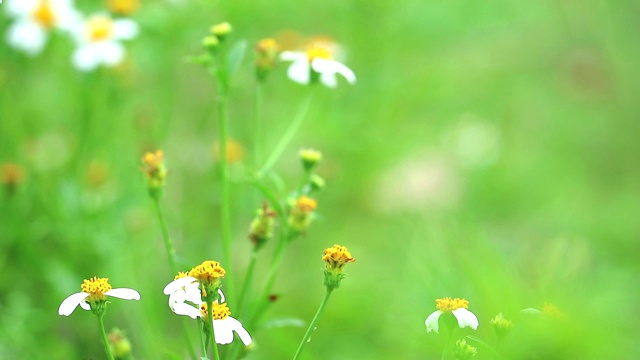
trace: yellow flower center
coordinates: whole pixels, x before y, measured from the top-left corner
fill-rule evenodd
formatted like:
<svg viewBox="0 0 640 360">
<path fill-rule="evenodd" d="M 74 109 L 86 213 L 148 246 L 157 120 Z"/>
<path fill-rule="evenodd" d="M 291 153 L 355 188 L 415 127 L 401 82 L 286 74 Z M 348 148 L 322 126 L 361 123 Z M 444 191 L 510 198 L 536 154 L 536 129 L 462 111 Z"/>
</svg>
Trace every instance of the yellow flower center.
<svg viewBox="0 0 640 360">
<path fill-rule="evenodd" d="M 300 196 L 296 201 L 296 208 L 305 213 L 310 213 L 314 211 L 317 207 L 317 201 L 306 196 Z"/>
<path fill-rule="evenodd" d="M 55 15 L 51 6 L 51 0 L 39 0 L 38 4 L 33 13 L 33 17 L 39 24 L 48 29 L 52 28 L 55 24 L 56 20 Z"/>
<path fill-rule="evenodd" d="M 338 245 L 333 245 L 333 247 L 325 249 L 323 254 L 322 260 L 326 262 L 327 266 L 332 269 L 338 269 L 342 268 L 345 264 L 350 263 L 355 261 L 346 247 Z"/>
<path fill-rule="evenodd" d="M 322 59 L 329 60 L 333 60 L 333 52 L 332 50 L 325 47 L 320 46 L 316 45 L 313 45 L 308 48 L 307 47 L 306 53 L 308 60 L 311 61 L 317 58 Z"/>
<path fill-rule="evenodd" d="M 219 263 L 215 261 L 208 260 L 190 270 L 188 275 L 193 277 L 197 279 L 202 283 L 208 284 L 218 280 L 224 277 L 226 273 Z"/>
<path fill-rule="evenodd" d="M 84 280 L 81 286 L 81 291 L 90 294 L 89 296 L 90 300 L 102 300 L 106 299 L 105 293 L 112 289 L 112 288 L 108 281 L 108 278 L 100 278 L 94 277 L 88 280 Z"/>
<path fill-rule="evenodd" d="M 174 281 L 175 280 L 189 276 L 187 272 L 180 272 L 174 277 Z"/>
<path fill-rule="evenodd" d="M 448 297 L 447 298 L 437 299 L 436 301 L 436 305 L 439 310 L 445 312 L 450 312 L 457 309 L 462 308 L 468 308 L 468 301 L 464 299 L 457 298 L 453 299 Z"/>
<path fill-rule="evenodd" d="M 108 7 L 111 12 L 116 14 L 123 15 L 129 15 L 133 13 L 138 8 L 139 4 L 139 0 L 108 0 Z"/>
<path fill-rule="evenodd" d="M 88 20 L 87 27 L 87 34 L 90 41 L 95 42 L 106 40 L 112 37 L 113 33 L 113 21 L 109 18 L 105 16 L 95 16 Z"/>
<path fill-rule="evenodd" d="M 263 53 L 270 53 L 278 50 L 278 45 L 275 39 L 271 38 L 264 38 L 266 39 L 262 39 L 257 43 L 256 48 L 258 52 Z"/>
<path fill-rule="evenodd" d="M 212 309 L 213 320 L 223 320 L 227 318 L 231 313 L 226 303 L 220 304 L 214 302 Z M 200 307 L 201 313 L 205 319 L 208 315 L 208 307 L 206 303 L 202 303 Z"/>
</svg>

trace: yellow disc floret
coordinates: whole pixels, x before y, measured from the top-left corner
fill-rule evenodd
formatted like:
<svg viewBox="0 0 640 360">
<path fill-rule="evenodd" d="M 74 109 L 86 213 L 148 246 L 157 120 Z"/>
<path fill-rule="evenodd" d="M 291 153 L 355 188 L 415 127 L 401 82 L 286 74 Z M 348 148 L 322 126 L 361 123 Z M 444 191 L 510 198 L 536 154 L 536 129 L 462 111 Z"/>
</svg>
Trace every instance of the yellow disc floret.
<svg viewBox="0 0 640 360">
<path fill-rule="evenodd" d="M 226 303 L 220 304 L 214 301 L 212 309 L 213 320 L 223 320 L 227 318 L 231 313 Z M 208 306 L 205 302 L 200 305 L 200 309 L 202 316 L 206 318 L 208 315 Z"/>
<path fill-rule="evenodd" d="M 94 277 L 88 280 L 84 280 L 81 286 L 81 291 L 89 294 L 89 300 L 102 300 L 106 299 L 105 293 L 112 289 L 112 288 L 108 281 L 108 278 L 100 278 Z"/>
<path fill-rule="evenodd" d="M 317 58 L 322 59 L 329 60 L 333 60 L 333 52 L 331 49 L 321 46 L 315 45 L 311 45 L 313 46 L 308 47 L 306 51 L 306 54 L 309 61 L 311 61 Z"/>
<path fill-rule="evenodd" d="M 188 273 L 189 272 L 180 272 L 174 277 L 174 281 L 175 280 L 189 276 Z"/>
<path fill-rule="evenodd" d="M 333 245 L 333 247 L 325 249 L 323 255 L 322 260 L 325 261 L 326 265 L 328 269 L 341 269 L 345 264 L 350 263 L 355 261 L 346 247 L 338 245 Z"/>
<path fill-rule="evenodd" d="M 139 6 L 139 0 L 108 0 L 107 5 L 110 11 L 116 14 L 123 15 L 129 15 L 136 11 Z"/>
<path fill-rule="evenodd" d="M 208 260 L 190 270 L 188 275 L 197 279 L 202 283 L 209 284 L 218 281 L 225 276 L 226 272 L 217 261 Z"/>
<path fill-rule="evenodd" d="M 111 38 L 113 34 L 113 21 L 109 18 L 105 16 L 94 16 L 88 20 L 87 27 L 87 35 L 90 41 L 94 42 L 98 42 L 106 40 Z"/>
<path fill-rule="evenodd" d="M 52 8 L 51 4 L 51 0 L 40 0 L 37 6 L 32 14 L 34 19 L 41 25 L 45 28 L 50 29 L 55 25 L 56 21 L 55 15 Z"/>
<path fill-rule="evenodd" d="M 453 299 L 448 297 L 447 298 L 437 299 L 436 301 L 436 305 L 439 310 L 445 312 L 450 312 L 457 309 L 462 308 L 467 309 L 469 302 L 464 299 L 457 298 Z"/>
<path fill-rule="evenodd" d="M 317 207 L 317 201 L 313 199 L 306 196 L 301 196 L 295 201 L 296 208 L 305 213 L 310 213 L 314 211 Z"/>
</svg>

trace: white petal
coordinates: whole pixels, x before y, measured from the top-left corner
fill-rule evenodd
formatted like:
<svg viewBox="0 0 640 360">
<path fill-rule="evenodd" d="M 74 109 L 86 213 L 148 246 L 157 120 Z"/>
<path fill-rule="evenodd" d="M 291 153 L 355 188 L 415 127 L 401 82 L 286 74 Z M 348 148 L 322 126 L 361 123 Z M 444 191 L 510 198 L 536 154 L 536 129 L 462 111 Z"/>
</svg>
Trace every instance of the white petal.
<svg viewBox="0 0 640 360">
<path fill-rule="evenodd" d="M 34 9 L 37 5 L 36 0 L 10 0 L 5 3 L 6 9 L 8 14 L 14 17 L 19 16 L 25 16 L 29 15 Z"/>
<path fill-rule="evenodd" d="M 338 61 L 317 58 L 312 61 L 312 68 L 317 72 L 323 74 L 339 74 L 343 76 L 349 83 L 354 84 L 356 81 L 356 77 L 352 70 Z"/>
<path fill-rule="evenodd" d="M 291 61 L 295 62 L 305 60 L 303 61 L 308 61 L 306 53 L 302 52 L 290 51 L 284 51 L 279 56 L 280 60 L 285 61 Z"/>
<path fill-rule="evenodd" d="M 230 344 L 233 340 L 233 323 L 228 321 L 232 318 L 228 317 L 223 320 L 213 320 L 214 333 L 215 337 L 216 343 L 221 344 Z"/>
<path fill-rule="evenodd" d="M 442 313 L 442 311 L 438 310 L 428 316 L 425 321 L 425 325 L 427 330 L 427 332 L 435 331 L 435 333 L 438 333 L 439 329 L 439 325 L 438 320 Z"/>
<path fill-rule="evenodd" d="M 47 40 L 47 31 L 42 28 L 41 26 L 34 22 L 25 20 L 26 21 L 18 21 L 9 28 L 7 32 L 7 40 L 10 45 L 27 53 L 28 55 L 33 56 L 41 52 Z"/>
<path fill-rule="evenodd" d="M 91 308 L 89 304 L 86 300 L 84 300 L 79 304 L 81 308 L 88 311 L 92 309 Z"/>
<path fill-rule="evenodd" d="M 459 327 L 462 328 L 466 327 L 470 327 L 474 330 L 476 330 L 479 324 L 477 317 L 473 313 L 468 310 L 464 308 L 460 308 L 452 311 L 453 314 L 456 318 L 458 322 Z"/>
<path fill-rule="evenodd" d="M 541 311 L 537 309 L 533 308 L 529 308 L 521 310 L 521 313 L 528 315 L 537 315 L 542 316 L 544 313 Z"/>
<path fill-rule="evenodd" d="M 226 320 L 232 329 L 237 333 L 241 340 L 244 344 L 246 346 L 250 345 L 252 343 L 252 339 L 248 332 L 237 319 L 228 316 Z"/>
<path fill-rule="evenodd" d="M 90 71 L 94 69 L 99 66 L 100 62 L 99 54 L 95 48 L 92 44 L 87 44 L 76 49 L 72 56 L 72 61 L 76 69 L 83 71 Z"/>
<path fill-rule="evenodd" d="M 105 291 L 105 295 L 127 300 L 140 300 L 140 295 L 136 290 L 128 288 L 115 288 L 117 289 L 112 289 L 106 292 Z"/>
<path fill-rule="evenodd" d="M 75 309 L 89 294 L 84 292 L 80 292 L 71 295 L 64 300 L 61 304 L 58 311 L 59 315 L 69 316 Z"/>
<path fill-rule="evenodd" d="M 164 288 L 163 293 L 167 295 L 171 294 L 175 292 L 183 287 L 195 282 L 197 282 L 197 279 L 193 277 L 187 276 L 175 280 L 171 282 Z"/>
<path fill-rule="evenodd" d="M 295 82 L 305 85 L 310 83 L 310 67 L 309 62 L 305 59 L 299 61 L 293 62 L 289 67 L 287 71 L 288 77 Z"/>
<path fill-rule="evenodd" d="M 125 55 L 125 51 L 124 46 L 117 42 L 113 41 L 106 41 L 95 45 L 99 46 L 99 50 L 102 63 L 108 66 L 113 66 L 121 63 Z"/>
<path fill-rule="evenodd" d="M 337 79 L 334 73 L 321 73 L 320 76 L 320 82 L 324 85 L 332 89 L 337 87 Z"/>
<path fill-rule="evenodd" d="M 219 288 L 218 291 L 220 297 L 218 303 L 225 303 L 225 297 L 223 293 Z"/>
<path fill-rule="evenodd" d="M 128 19 L 118 19 L 113 22 L 114 39 L 120 40 L 121 39 L 132 39 L 138 35 L 139 29 L 138 25 L 135 21 Z"/>
<path fill-rule="evenodd" d="M 172 309 L 176 314 L 181 315 L 185 315 L 195 319 L 202 316 L 200 309 L 196 308 L 195 307 L 185 303 L 176 303 L 178 304 L 174 304 L 174 306 Z"/>
</svg>

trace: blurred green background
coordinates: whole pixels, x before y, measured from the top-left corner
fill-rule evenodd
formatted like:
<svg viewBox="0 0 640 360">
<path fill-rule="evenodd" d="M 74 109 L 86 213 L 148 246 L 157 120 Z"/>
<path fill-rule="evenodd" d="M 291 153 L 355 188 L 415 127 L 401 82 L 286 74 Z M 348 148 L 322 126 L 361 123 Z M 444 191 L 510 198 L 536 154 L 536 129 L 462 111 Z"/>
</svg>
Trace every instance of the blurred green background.
<svg viewBox="0 0 640 360">
<path fill-rule="evenodd" d="M 335 243 L 347 246 L 357 261 L 347 267 L 348 276 L 333 295 L 302 357 L 308 359 L 438 359 L 444 339 L 425 330 L 424 319 L 435 310 L 436 297 L 465 297 L 481 322 L 478 330 L 461 329 L 456 336 L 475 335 L 493 346 L 498 342 L 489 320 L 501 311 L 515 325 L 500 347 L 505 359 L 638 359 L 640 200 L 638 75 L 640 3 L 632 1 L 452 1 L 330 0 L 318 2 L 278 1 L 143 1 L 133 17 L 142 26 L 138 38 L 127 43 L 129 54 L 125 65 L 88 74 L 77 72 L 69 62 L 73 44 L 61 34 L 53 37 L 42 54 L 29 58 L 0 42 L 0 163 L 18 163 L 24 175 L 12 191 L 5 182 L 0 198 L 0 357 L 6 359 L 102 359 L 104 354 L 94 318 L 79 309 L 68 318 L 56 315 L 61 301 L 91 276 L 109 277 L 113 286 L 139 289 L 141 302 L 112 301 L 105 321 L 107 328 L 120 327 L 130 337 L 136 359 L 165 359 L 172 353 L 184 354 L 179 317 L 171 313 L 161 289 L 172 279 L 156 218 L 139 167 L 143 152 L 163 148 L 170 172 L 163 204 L 176 250 L 187 265 L 220 258 L 219 186 L 213 148 L 217 133 L 214 80 L 187 58 L 200 52 L 200 41 L 212 24 L 227 20 L 235 27 L 231 40 L 247 39 L 250 43 L 292 29 L 305 36 L 323 35 L 337 40 L 347 51 L 346 63 L 359 77 L 355 87 L 343 81 L 336 90 L 319 88 L 304 125 L 275 168 L 290 190 L 302 176 L 296 152 L 304 146 L 322 150 L 324 157 L 318 172 L 328 181 L 319 197 L 318 219 L 305 237 L 291 244 L 274 290 L 280 297 L 265 317 L 311 319 L 323 295 L 321 251 Z M 265 86 L 265 152 L 274 146 L 304 98 L 305 88 L 286 79 L 286 64 L 281 64 Z M 241 277 L 249 261 L 248 225 L 260 200 L 250 185 L 240 180 L 250 163 L 232 163 L 234 264 L 224 265 Z M 233 81 L 230 98 L 230 135 L 245 147 L 245 159 L 251 158 L 254 55 L 250 50 Z M 305 330 L 299 327 L 276 327 L 256 329 L 250 359 L 290 359 Z M 522 308 L 542 308 L 545 302 L 555 304 L 564 315 L 553 320 L 520 315 Z M 258 283 L 263 278 L 273 246 L 266 247 L 258 264 Z M 85 13 L 105 8 L 101 1 L 77 1 Z M 11 25 L 0 4 L 0 34 Z M 490 351 L 471 341 L 479 349 L 477 359 L 494 358 Z"/>
</svg>

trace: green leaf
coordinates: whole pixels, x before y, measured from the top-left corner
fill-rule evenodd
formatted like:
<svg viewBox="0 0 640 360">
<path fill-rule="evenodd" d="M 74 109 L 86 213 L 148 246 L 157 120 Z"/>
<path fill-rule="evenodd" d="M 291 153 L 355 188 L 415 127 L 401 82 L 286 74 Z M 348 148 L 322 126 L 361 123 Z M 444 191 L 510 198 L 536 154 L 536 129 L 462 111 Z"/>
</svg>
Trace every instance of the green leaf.
<svg viewBox="0 0 640 360">
<path fill-rule="evenodd" d="M 266 322 L 260 327 L 265 329 L 272 328 L 295 327 L 303 328 L 307 325 L 305 321 L 301 319 L 297 318 L 278 318 Z"/>
<path fill-rule="evenodd" d="M 247 40 L 239 40 L 231 46 L 228 55 L 227 60 L 228 67 L 227 69 L 230 78 L 240 65 L 245 55 L 247 46 Z"/>
</svg>

